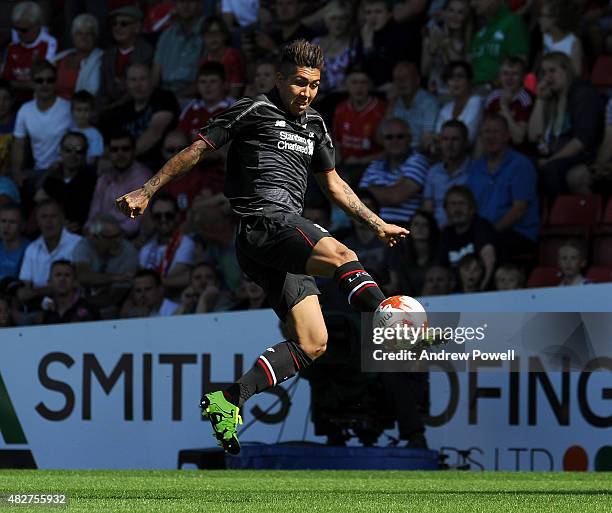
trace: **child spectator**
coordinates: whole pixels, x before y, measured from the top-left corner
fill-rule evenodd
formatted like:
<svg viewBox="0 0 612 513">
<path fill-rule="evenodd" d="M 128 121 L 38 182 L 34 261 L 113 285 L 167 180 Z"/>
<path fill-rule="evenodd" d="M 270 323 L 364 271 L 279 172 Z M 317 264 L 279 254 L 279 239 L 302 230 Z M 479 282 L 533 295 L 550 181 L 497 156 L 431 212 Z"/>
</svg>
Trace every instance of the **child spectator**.
<svg viewBox="0 0 612 513">
<path fill-rule="evenodd" d="M 458 270 L 460 287 L 460 291 L 464 293 L 470 293 L 482 291 L 486 285 L 485 280 L 485 265 L 481 258 L 475 254 L 468 254 L 461 259 L 458 264 Z"/>
<path fill-rule="evenodd" d="M 562 278 L 559 286 L 581 285 L 591 283 L 583 276 L 582 272 L 586 265 L 586 249 L 584 243 L 576 239 L 570 239 L 563 243 L 558 250 L 558 266 L 562 274 Z"/>
<path fill-rule="evenodd" d="M 91 93 L 83 90 L 77 92 L 72 96 L 71 107 L 73 123 L 72 130 L 82 133 L 87 138 L 87 165 L 95 165 L 97 161 L 104 153 L 104 142 L 102 134 L 96 128 L 91 125 L 91 120 L 95 105 L 95 99 Z"/>
<path fill-rule="evenodd" d="M 190 141 L 194 140 L 202 126 L 212 117 L 226 109 L 233 103 L 234 99 L 227 96 L 227 89 L 226 74 L 224 66 L 220 63 L 216 62 L 209 62 L 202 65 L 198 73 L 197 82 L 197 89 L 199 98 L 193 100 L 186 105 L 179 117 L 179 127 L 188 137 Z"/>
<path fill-rule="evenodd" d="M 521 268 L 515 264 L 507 263 L 499 266 L 494 275 L 495 287 L 497 291 L 517 290 L 525 287 L 525 275 Z"/>
<path fill-rule="evenodd" d="M 354 67 L 348 70 L 346 80 L 346 87 L 348 94 L 348 99 L 340 103 L 334 112 L 333 131 L 337 149 L 336 160 L 346 165 L 366 166 L 372 161 L 382 157 L 382 148 L 376 139 L 377 129 L 385 114 L 385 102 L 371 94 L 372 83 L 369 77 L 361 67 Z"/>
</svg>

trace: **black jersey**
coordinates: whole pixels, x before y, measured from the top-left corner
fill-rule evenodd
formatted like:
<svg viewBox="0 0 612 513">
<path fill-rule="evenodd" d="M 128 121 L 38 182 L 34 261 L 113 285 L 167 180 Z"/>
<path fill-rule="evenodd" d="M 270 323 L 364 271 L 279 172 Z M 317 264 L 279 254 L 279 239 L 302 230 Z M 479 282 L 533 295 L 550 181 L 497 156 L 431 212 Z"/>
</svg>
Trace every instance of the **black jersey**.
<svg viewBox="0 0 612 513">
<path fill-rule="evenodd" d="M 199 136 L 214 148 L 218 148 L 231 141 L 227 157 L 225 192 L 235 213 L 242 216 L 275 212 L 302 214 L 309 168 L 315 173 L 329 171 L 335 167 L 333 143 L 321 115 L 309 107 L 300 117 L 295 117 L 284 110 L 278 93 L 275 89 L 266 95 L 241 99 L 228 109 L 211 119 L 199 132 Z"/>
</svg>

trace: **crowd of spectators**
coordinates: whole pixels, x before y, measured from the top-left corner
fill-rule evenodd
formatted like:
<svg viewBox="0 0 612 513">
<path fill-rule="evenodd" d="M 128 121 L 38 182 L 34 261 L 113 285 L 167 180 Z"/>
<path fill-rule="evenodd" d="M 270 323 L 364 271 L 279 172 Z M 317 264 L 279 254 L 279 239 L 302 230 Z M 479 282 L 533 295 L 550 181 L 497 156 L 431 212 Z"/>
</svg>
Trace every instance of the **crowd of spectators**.
<svg viewBox="0 0 612 513">
<path fill-rule="evenodd" d="M 0 6 L 0 326 L 213 312 L 267 307 L 262 290 L 240 272 L 233 249 L 236 220 L 223 196 L 225 150 L 210 153 L 192 172 L 164 188 L 143 217 L 128 220 L 115 209 L 115 198 L 141 185 L 168 159 L 190 144 L 201 125 L 241 97 L 266 93 L 274 87 L 279 48 L 300 37 L 320 44 L 325 53 L 326 66 L 316 104 L 334 134 L 337 170 L 384 220 L 408 226 L 412 235 L 395 248 L 383 248 L 372 233 L 329 204 L 314 184 L 309 184 L 304 213 L 354 249 L 388 294 L 433 295 L 523 288 L 538 260 L 541 228 L 546 210 L 563 194 L 609 194 L 612 182 L 612 98 L 588 81 L 594 62 L 612 51 L 612 3 L 601 0 L 311 0 L 99 0 L 15 1 Z M 589 263 L 588 240 L 566 240 L 557 251 L 562 286 L 589 283 L 583 274 Z M 333 308 L 339 299 L 331 292 L 322 301 Z M 322 291 L 333 289 L 322 280 Z"/>
</svg>

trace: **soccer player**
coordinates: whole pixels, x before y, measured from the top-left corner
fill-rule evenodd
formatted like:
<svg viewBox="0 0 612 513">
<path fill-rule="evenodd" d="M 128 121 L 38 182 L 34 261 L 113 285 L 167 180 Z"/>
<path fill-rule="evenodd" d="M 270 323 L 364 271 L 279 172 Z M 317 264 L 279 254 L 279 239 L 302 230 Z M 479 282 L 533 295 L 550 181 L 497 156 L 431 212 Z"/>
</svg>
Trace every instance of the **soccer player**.
<svg viewBox="0 0 612 513">
<path fill-rule="evenodd" d="M 172 158 L 144 186 L 117 199 L 117 206 L 124 214 L 133 218 L 145 210 L 154 193 L 171 180 L 190 170 L 209 151 L 213 151 L 232 141 L 228 151 L 225 193 L 235 214 L 240 218 L 236 242 L 238 260 L 244 272 L 264 289 L 269 303 L 281 319 L 286 322 L 292 338 L 267 349 L 248 372 L 226 390 L 205 394 L 201 403 L 203 415 L 209 418 L 217 439 L 227 452 L 238 453 L 240 448 L 236 433 L 240 419 L 239 410 L 248 398 L 288 379 L 325 352 L 327 340 L 327 332 L 318 299 L 319 292 L 312 276 L 333 277 L 354 308 L 364 312 L 373 312 L 386 297 L 358 260 L 354 252 L 332 237 L 326 229 L 301 217 L 309 168 L 313 172 L 320 186 L 331 200 L 355 219 L 368 225 L 383 243 L 393 246 L 409 233 L 406 229 L 386 223 L 367 208 L 335 171 L 333 144 L 323 119 L 310 105 L 317 95 L 323 64 L 323 55 L 320 47 L 298 39 L 283 49 L 275 88 L 269 93 L 242 99 L 207 123 L 200 131 L 198 140 Z"/>
</svg>

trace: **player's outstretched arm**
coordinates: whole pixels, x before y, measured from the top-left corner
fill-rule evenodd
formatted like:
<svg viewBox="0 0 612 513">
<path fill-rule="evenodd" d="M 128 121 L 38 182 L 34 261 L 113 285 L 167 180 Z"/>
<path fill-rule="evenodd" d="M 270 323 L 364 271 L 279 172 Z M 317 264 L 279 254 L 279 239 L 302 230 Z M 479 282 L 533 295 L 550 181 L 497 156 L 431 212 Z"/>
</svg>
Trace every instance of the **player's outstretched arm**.
<svg viewBox="0 0 612 513">
<path fill-rule="evenodd" d="M 126 216 L 133 218 L 144 213 L 151 198 L 158 190 L 171 181 L 189 171 L 199 162 L 208 146 L 206 142 L 202 140 L 197 140 L 189 146 L 181 151 L 173 157 L 149 180 L 140 188 L 126 194 L 116 199 L 117 208 Z"/>
<path fill-rule="evenodd" d="M 389 246 L 394 246 L 401 239 L 407 236 L 409 232 L 407 229 L 391 224 L 386 223 L 378 216 L 364 205 L 363 203 L 347 183 L 339 176 L 334 169 L 325 173 L 317 173 L 315 176 L 320 187 L 325 192 L 329 199 L 337 205 L 354 219 L 366 225 L 377 234 L 380 240 Z"/>
</svg>

